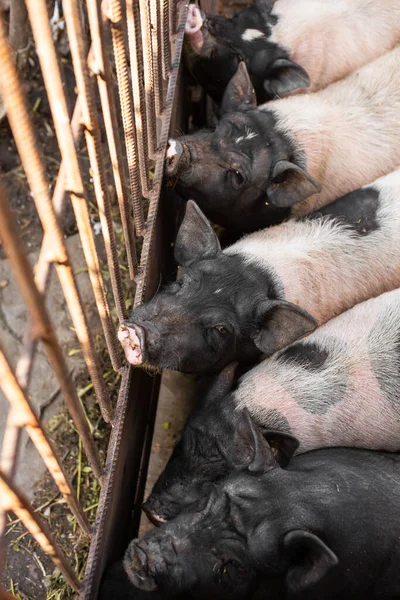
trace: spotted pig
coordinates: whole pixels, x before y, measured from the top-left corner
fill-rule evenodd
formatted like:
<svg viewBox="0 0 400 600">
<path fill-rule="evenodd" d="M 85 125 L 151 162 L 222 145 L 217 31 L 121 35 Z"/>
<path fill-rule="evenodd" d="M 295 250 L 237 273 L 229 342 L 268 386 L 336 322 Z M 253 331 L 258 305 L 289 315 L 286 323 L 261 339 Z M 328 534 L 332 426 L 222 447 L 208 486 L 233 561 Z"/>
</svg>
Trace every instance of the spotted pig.
<svg viewBox="0 0 400 600">
<path fill-rule="evenodd" d="M 360 304 L 325 324 L 304 340 L 296 343 L 260 363 L 241 378 L 237 389 L 233 390 L 234 365 L 226 367 L 190 416 L 171 458 L 143 508 L 156 524 L 170 519 L 194 501 L 204 485 L 220 479 L 247 462 L 251 453 L 251 420 L 258 426 L 276 453 L 279 463 L 284 464 L 293 453 L 300 453 L 326 446 L 344 446 L 393 451 L 400 451 L 400 290 L 395 290 Z"/>
<path fill-rule="evenodd" d="M 194 199 L 210 219 L 233 232 L 248 232 L 281 222 L 291 216 L 303 216 L 399 167 L 400 142 L 400 45 L 397 48 L 340 81 L 314 94 L 290 97 L 265 104 L 257 108 L 253 89 L 243 61 L 226 90 L 222 107 L 222 116 L 214 131 L 204 130 L 170 141 L 166 159 L 166 171 L 183 197 Z"/>
<path fill-rule="evenodd" d="M 242 59 L 246 63 L 259 103 L 302 90 L 317 91 L 338 80 L 390 50 L 400 42 L 400 6 L 397 0 L 365 1 L 361 0 L 257 0 L 254 5 L 247 7 L 231 18 L 203 13 L 196 5 L 191 3 L 185 31 L 185 54 L 189 68 L 198 82 L 202 84 L 206 91 L 217 103 L 221 102 L 224 91 Z"/>
<path fill-rule="evenodd" d="M 232 361 L 250 364 L 263 355 L 271 355 L 358 303 L 400 286 L 400 169 L 304 218 L 289 221 L 247 236 L 223 251 L 214 230 L 194 202 L 188 202 L 185 217 L 179 231 L 175 246 L 175 258 L 183 267 L 181 279 L 163 289 L 150 301 L 135 309 L 122 325 L 118 334 L 129 362 L 136 365 L 144 363 L 189 372 L 218 372 Z"/>
</svg>

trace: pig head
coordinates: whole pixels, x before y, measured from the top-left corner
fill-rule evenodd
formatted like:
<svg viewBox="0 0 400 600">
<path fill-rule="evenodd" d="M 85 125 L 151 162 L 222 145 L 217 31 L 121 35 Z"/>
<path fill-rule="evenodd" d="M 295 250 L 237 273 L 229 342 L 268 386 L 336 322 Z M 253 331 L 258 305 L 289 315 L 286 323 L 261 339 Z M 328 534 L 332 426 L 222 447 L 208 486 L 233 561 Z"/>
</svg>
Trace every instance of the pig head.
<svg viewBox="0 0 400 600">
<path fill-rule="evenodd" d="M 308 531 L 312 510 L 309 506 L 305 512 L 303 499 L 299 500 L 302 508 L 289 506 L 283 486 L 289 485 L 278 466 L 271 449 L 260 434 L 254 430 L 252 455 L 243 471 L 232 475 L 223 483 L 204 489 L 193 506 L 185 510 L 175 519 L 153 531 L 140 542 L 133 540 L 125 554 L 124 566 L 133 584 L 143 590 L 152 591 L 159 589 L 166 593 L 171 590 L 190 593 L 197 598 L 237 600 L 259 598 L 273 599 L 292 597 L 289 593 L 307 591 L 320 581 L 337 563 L 337 557 L 318 536 Z M 306 516 L 303 522 L 297 516 L 303 512 Z"/>
<path fill-rule="evenodd" d="M 237 411 L 231 395 L 236 364 L 231 364 L 218 375 L 205 396 L 190 415 L 181 436 L 163 473 L 161 474 L 143 508 L 147 515 L 154 524 L 158 525 L 175 517 L 183 510 L 198 500 L 207 486 L 225 478 L 234 470 L 247 469 L 254 460 L 258 436 L 257 428 L 246 409 Z M 277 462 L 283 467 L 287 463 L 300 443 L 292 436 L 281 432 L 262 430 L 263 435 L 269 444 Z"/>
<path fill-rule="evenodd" d="M 193 4 L 189 6 L 188 20 L 185 29 L 185 56 L 189 69 L 196 80 L 215 101 L 220 105 L 226 87 L 241 61 L 245 61 L 259 104 L 309 86 L 310 79 L 307 73 L 302 67 L 290 60 L 286 49 L 273 41 L 271 37 L 273 27 L 277 20 L 277 16 L 271 14 L 274 0 L 261 0 L 241 11 L 232 18 L 206 14 Z"/>
<path fill-rule="evenodd" d="M 265 600 L 282 600 L 395 600 L 400 594 L 400 578 L 398 562 L 400 556 L 398 495 L 400 491 L 398 479 L 399 457 L 376 452 L 353 449 L 327 449 L 310 452 L 294 458 L 286 469 L 280 469 L 267 442 L 258 433 L 253 459 L 245 469 L 206 490 L 197 502 L 174 519 L 154 530 L 141 541 L 133 540 L 125 554 L 124 566 L 133 584 L 143 590 L 187 592 L 200 599 Z"/>
<path fill-rule="evenodd" d="M 320 191 L 321 187 L 307 172 L 304 156 L 295 151 L 292 141 L 276 128 L 276 118 L 272 112 L 257 110 L 254 91 L 243 61 L 226 89 L 221 110 L 222 116 L 214 131 L 205 130 L 177 139 L 170 139 L 166 157 L 166 172 L 184 198 L 193 198 L 212 221 L 234 232 L 248 232 L 279 223 L 289 216 L 291 206 Z"/>
<path fill-rule="evenodd" d="M 309 313 L 282 298 L 271 274 L 265 270 L 249 264 L 239 255 L 228 255 L 222 252 L 218 239 L 210 224 L 194 202 L 189 201 L 175 244 L 176 261 L 184 267 L 181 279 L 163 289 L 150 301 L 136 308 L 121 326 L 118 335 L 128 360 L 133 365 L 147 364 L 191 373 L 218 372 L 230 362 L 252 363 L 263 353 L 269 355 L 315 329 L 316 321 Z"/>
</svg>

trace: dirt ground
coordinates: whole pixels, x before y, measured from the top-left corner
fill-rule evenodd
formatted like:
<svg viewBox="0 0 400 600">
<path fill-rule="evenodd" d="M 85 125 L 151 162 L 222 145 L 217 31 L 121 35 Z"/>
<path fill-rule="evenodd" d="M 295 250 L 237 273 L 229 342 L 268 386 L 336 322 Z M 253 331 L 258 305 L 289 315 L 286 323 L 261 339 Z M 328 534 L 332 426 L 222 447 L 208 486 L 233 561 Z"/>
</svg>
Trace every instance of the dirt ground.
<svg viewBox="0 0 400 600">
<path fill-rule="evenodd" d="M 59 389 L 43 351 L 39 349 L 35 363 L 30 391 L 31 400 L 54 442 L 66 470 L 78 492 L 89 520 L 94 521 L 100 486 L 91 471 L 71 420 L 65 411 Z M 79 575 L 83 575 L 89 540 L 80 534 L 76 524 L 29 438 L 23 435 L 19 457 L 17 482 L 38 509 Z M 3 583 L 14 596 L 23 600 L 62 600 L 75 597 L 53 564 L 14 515 L 9 514 L 6 539 L 8 545 L 7 560 Z M 3 119 L 0 124 L 0 174 L 27 253 L 32 264 L 36 262 L 43 236 L 43 232 L 15 146 L 7 120 Z M 53 274 L 53 281 L 46 299 L 47 305 L 80 397 L 86 409 L 91 428 L 101 456 L 104 461 L 110 429 L 101 419 L 79 346 L 57 278 Z M 52 123 L 49 107 L 36 57 L 32 55 L 26 72 L 24 85 L 38 139 L 38 145 L 45 162 L 48 179 L 52 191 L 60 164 L 60 155 Z M 68 207 L 62 223 L 77 281 L 104 371 L 104 378 L 112 396 L 116 400 L 120 375 L 112 371 L 100 331 L 99 320 L 95 310 L 92 292 L 72 210 Z M 14 281 L 10 266 L 0 244 L 0 335 L 8 357 L 13 365 L 17 363 L 28 319 L 25 308 Z M 93 193 L 86 150 L 82 148 L 80 158 L 89 196 L 91 217 L 95 233 L 99 217 L 93 198 Z M 62 58 L 62 64 L 66 91 L 71 112 L 75 101 L 75 86 L 70 58 Z M 3 435 L 9 402 L 0 394 L 0 442 Z M 96 240 L 107 286 L 108 277 L 101 235 L 96 235 Z M 118 238 L 121 229 L 118 223 L 118 210 L 115 206 L 116 232 Z M 127 298 L 132 292 L 132 283 L 127 279 Z M 121 264 L 127 263 L 121 250 Z"/>
</svg>

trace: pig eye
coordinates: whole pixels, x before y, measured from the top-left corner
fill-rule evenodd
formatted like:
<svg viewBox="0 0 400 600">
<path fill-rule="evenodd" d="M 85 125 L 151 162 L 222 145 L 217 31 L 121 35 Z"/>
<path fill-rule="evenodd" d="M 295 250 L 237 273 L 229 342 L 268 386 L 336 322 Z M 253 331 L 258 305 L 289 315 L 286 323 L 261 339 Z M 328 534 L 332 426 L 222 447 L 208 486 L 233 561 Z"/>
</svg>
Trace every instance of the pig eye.
<svg viewBox="0 0 400 600">
<path fill-rule="evenodd" d="M 233 170 L 228 172 L 228 176 L 230 180 L 230 182 L 233 188 L 236 189 L 240 188 L 244 183 L 244 178 L 240 171 L 236 170 Z"/>
<path fill-rule="evenodd" d="M 222 325 L 218 325 L 214 327 L 218 332 L 220 335 L 224 336 L 228 334 L 228 330 Z"/>
</svg>

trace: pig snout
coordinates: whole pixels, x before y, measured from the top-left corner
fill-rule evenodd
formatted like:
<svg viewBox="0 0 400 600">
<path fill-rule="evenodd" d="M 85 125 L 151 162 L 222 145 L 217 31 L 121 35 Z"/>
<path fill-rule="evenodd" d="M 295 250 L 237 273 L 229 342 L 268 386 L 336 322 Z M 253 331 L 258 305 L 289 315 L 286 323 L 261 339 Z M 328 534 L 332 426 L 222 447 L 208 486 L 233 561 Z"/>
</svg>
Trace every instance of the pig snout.
<svg viewBox="0 0 400 600">
<path fill-rule="evenodd" d="M 155 507 L 151 505 L 150 501 L 146 501 L 146 502 L 142 504 L 142 509 L 145 513 L 149 520 L 157 527 L 167 522 L 167 519 L 161 516 L 160 517 L 159 511 L 155 510 Z"/>
<path fill-rule="evenodd" d="M 124 567 L 133 585 L 144 591 L 151 592 L 157 590 L 157 585 L 153 576 L 150 570 L 150 564 L 147 553 L 141 547 L 138 540 L 133 540 L 130 544 L 126 552 L 124 560 Z"/>
<path fill-rule="evenodd" d="M 185 153 L 184 147 L 182 143 L 177 140 L 171 139 L 168 142 L 165 165 L 165 169 L 168 176 L 172 176 L 177 174 L 179 169 L 184 161 Z"/>
<path fill-rule="evenodd" d="M 193 4 L 190 4 L 189 7 L 187 19 L 185 27 L 185 32 L 186 38 L 195 52 L 199 53 L 203 45 L 204 41 L 202 30 L 202 28 L 204 21 L 204 14 L 198 7 Z"/>
<path fill-rule="evenodd" d="M 124 350 L 127 361 L 133 365 L 141 365 L 144 361 L 144 349 L 145 347 L 144 332 L 143 328 L 136 324 L 126 322 L 122 322 L 119 328 L 118 334 L 118 338 Z"/>
</svg>

